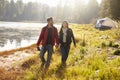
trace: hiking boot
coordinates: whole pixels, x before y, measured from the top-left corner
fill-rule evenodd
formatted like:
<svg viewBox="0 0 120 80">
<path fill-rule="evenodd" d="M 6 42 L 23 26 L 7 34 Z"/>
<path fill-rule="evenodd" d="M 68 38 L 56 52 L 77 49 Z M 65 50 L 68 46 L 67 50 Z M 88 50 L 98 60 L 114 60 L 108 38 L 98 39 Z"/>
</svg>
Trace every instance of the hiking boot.
<svg viewBox="0 0 120 80">
<path fill-rule="evenodd" d="M 46 73 L 48 70 L 50 64 L 48 64 L 46 63 L 44 71 Z"/>
</svg>

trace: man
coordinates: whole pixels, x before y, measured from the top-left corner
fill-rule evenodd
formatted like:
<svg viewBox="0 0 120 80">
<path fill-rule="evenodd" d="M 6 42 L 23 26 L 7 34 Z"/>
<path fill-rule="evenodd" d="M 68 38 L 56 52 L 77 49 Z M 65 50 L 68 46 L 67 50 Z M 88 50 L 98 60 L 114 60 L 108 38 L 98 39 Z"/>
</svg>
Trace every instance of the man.
<svg viewBox="0 0 120 80">
<path fill-rule="evenodd" d="M 37 45 L 37 49 L 40 50 L 40 58 L 42 62 L 41 67 L 42 68 L 43 68 L 45 64 L 45 71 L 47 71 L 48 67 L 49 69 L 50 61 L 52 56 L 53 48 L 54 44 L 57 48 L 59 44 L 58 35 L 58 31 L 57 30 L 53 25 L 54 21 L 53 23 L 53 18 L 51 17 L 47 19 L 47 24 L 48 22 L 47 26 L 43 27 L 38 40 Z M 44 55 L 46 51 L 48 52 L 47 59 L 48 60 L 45 60 Z M 42 47 L 43 48 L 39 49 L 39 45 L 42 41 Z M 55 44 L 56 42 L 56 46 Z"/>
</svg>

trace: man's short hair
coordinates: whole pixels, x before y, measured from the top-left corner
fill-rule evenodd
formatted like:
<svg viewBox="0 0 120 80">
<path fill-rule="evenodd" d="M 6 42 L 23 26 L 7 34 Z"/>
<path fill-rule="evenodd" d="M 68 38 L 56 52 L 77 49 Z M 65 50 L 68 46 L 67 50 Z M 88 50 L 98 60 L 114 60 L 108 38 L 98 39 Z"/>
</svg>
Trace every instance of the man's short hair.
<svg viewBox="0 0 120 80">
<path fill-rule="evenodd" d="M 47 22 L 48 22 L 54 18 L 51 17 L 49 18 L 47 18 Z"/>
</svg>

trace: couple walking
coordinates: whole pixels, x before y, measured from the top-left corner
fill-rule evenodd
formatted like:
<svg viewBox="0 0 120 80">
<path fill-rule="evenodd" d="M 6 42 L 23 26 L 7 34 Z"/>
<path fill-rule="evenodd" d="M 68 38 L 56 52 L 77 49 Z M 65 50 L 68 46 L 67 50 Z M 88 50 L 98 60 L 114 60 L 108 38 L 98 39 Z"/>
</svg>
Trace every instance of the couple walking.
<svg viewBox="0 0 120 80">
<path fill-rule="evenodd" d="M 60 49 L 62 54 L 62 58 L 61 59 L 62 65 L 66 65 L 66 60 L 67 60 L 70 48 L 70 45 L 72 41 L 73 41 L 75 48 L 76 46 L 76 44 L 75 39 L 73 34 L 72 29 L 71 30 L 68 26 L 68 22 L 66 21 L 65 20 L 62 24 L 62 26 L 60 30 L 59 35 L 57 30 L 58 29 L 53 26 L 54 21 L 53 23 L 53 18 L 51 17 L 47 19 L 47 24 L 48 22 L 47 26 L 43 27 L 40 34 L 39 38 L 37 42 L 37 49 L 40 50 L 40 58 L 42 62 L 41 67 L 42 69 L 45 65 L 45 70 L 47 71 L 50 65 L 50 61 L 52 56 L 53 50 L 53 48 L 54 44 L 56 48 L 59 47 L 59 43 L 60 45 Z M 47 56 L 47 60 L 45 60 L 44 56 L 46 51 L 48 52 Z M 41 50 L 39 47 L 40 43 L 42 43 L 42 45 Z"/>
</svg>

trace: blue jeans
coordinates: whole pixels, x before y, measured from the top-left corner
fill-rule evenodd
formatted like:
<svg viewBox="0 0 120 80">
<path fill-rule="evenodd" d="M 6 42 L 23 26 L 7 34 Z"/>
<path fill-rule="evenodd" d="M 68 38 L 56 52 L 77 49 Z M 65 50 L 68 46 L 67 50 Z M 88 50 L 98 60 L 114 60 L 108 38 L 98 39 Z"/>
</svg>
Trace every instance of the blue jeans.
<svg viewBox="0 0 120 80">
<path fill-rule="evenodd" d="M 52 55 L 53 50 L 53 46 L 51 45 L 45 45 L 47 46 L 42 46 L 40 53 L 40 58 L 42 62 L 42 63 L 46 63 L 45 67 L 49 67 Z M 47 56 L 47 60 L 45 60 L 44 55 L 46 52 L 47 51 L 48 52 Z"/>
<path fill-rule="evenodd" d="M 61 45 L 60 47 L 62 55 L 62 62 L 66 62 L 66 60 L 67 60 L 70 48 L 70 45 Z"/>
</svg>

